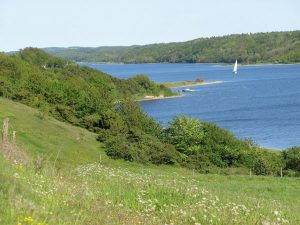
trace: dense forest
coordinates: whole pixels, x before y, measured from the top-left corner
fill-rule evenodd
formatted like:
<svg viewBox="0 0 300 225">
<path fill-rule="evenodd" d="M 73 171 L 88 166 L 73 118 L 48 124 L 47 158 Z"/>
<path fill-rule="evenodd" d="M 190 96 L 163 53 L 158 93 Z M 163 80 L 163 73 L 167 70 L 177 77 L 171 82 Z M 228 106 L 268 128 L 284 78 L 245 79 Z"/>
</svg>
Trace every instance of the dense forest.
<svg viewBox="0 0 300 225">
<path fill-rule="evenodd" d="M 288 175 L 298 175 L 300 171 L 300 147 L 291 148 L 286 151 L 271 151 L 260 148 L 250 140 L 240 140 L 228 131 L 217 126 L 200 120 L 181 116 L 174 118 L 167 127 L 163 127 L 153 119 L 146 115 L 135 100 L 139 96 L 147 94 L 158 95 L 158 94 L 171 95 L 171 90 L 162 85 L 150 81 L 147 76 L 141 75 L 125 80 L 114 78 L 109 75 L 93 69 L 80 66 L 64 59 L 52 56 L 39 49 L 27 48 L 14 55 L 0 54 L 0 96 L 14 100 L 38 109 L 42 112 L 41 117 L 48 114 L 60 120 L 85 128 L 98 134 L 98 140 L 104 144 L 108 156 L 115 159 L 121 159 L 146 164 L 168 164 L 187 167 L 204 173 L 213 172 L 220 169 L 233 168 L 239 168 L 243 171 L 250 169 L 256 174 L 263 175 L 279 175 L 280 168 L 284 168 L 284 173 Z"/>
<path fill-rule="evenodd" d="M 264 63 L 300 63 L 300 31 L 293 31 L 291 32 L 281 32 L 261 33 L 249 34 L 231 35 L 219 37 L 201 38 L 185 42 L 181 42 L 164 44 L 154 44 L 141 46 L 115 47 L 105 47 L 87 48 L 81 47 L 59 48 L 45 48 L 44 50 L 52 54 L 63 57 L 70 60 L 89 62 L 122 63 L 231 63 L 238 59 L 238 61 L 245 64 Z"/>
</svg>

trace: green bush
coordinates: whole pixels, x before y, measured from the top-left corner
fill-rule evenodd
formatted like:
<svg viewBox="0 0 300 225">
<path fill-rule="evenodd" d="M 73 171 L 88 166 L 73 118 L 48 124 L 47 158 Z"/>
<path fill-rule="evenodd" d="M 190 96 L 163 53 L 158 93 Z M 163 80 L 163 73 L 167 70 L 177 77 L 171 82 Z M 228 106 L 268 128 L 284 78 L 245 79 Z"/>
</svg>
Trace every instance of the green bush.
<svg viewBox="0 0 300 225">
<path fill-rule="evenodd" d="M 285 168 L 287 170 L 293 170 L 298 172 L 299 174 L 300 172 L 300 147 L 295 147 L 297 146 L 289 148 L 285 151 L 282 152 L 286 167 L 285 165 Z"/>
<path fill-rule="evenodd" d="M 115 159 L 122 159 L 130 161 L 134 161 L 142 163 L 165 164 L 171 164 L 180 163 L 181 159 L 180 154 L 176 151 L 172 145 L 165 144 L 155 137 L 143 133 L 138 131 L 131 131 L 127 134 L 118 135 L 116 136 L 110 135 L 104 140 L 107 155 Z"/>
<path fill-rule="evenodd" d="M 300 177 L 300 173 L 294 170 L 289 169 L 287 170 L 283 170 L 283 176 L 288 177 Z"/>
<path fill-rule="evenodd" d="M 254 165 L 253 170 L 254 174 L 259 175 L 269 175 L 271 174 L 271 170 L 268 163 L 265 159 L 261 158 L 258 158 L 254 163 Z"/>
<path fill-rule="evenodd" d="M 188 168 L 196 170 L 197 172 L 204 173 L 208 173 L 210 172 L 213 165 L 206 156 L 198 153 L 199 154 L 189 155 L 184 161 L 183 166 L 187 167 Z"/>
</svg>

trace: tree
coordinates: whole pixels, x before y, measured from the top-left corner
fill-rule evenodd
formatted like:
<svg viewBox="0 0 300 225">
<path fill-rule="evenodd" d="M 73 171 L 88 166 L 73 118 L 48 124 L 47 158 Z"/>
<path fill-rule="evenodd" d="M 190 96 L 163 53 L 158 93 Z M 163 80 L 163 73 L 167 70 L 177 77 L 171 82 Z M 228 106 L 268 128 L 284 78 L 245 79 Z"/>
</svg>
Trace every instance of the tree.
<svg viewBox="0 0 300 225">
<path fill-rule="evenodd" d="M 198 119 L 193 118 L 189 118 L 186 116 L 177 116 L 174 120 L 170 122 L 169 128 L 166 130 L 167 136 L 171 144 L 175 146 L 176 150 L 187 155 L 190 155 L 195 153 L 199 151 L 201 141 L 203 138 L 204 134 L 202 122 Z"/>
</svg>

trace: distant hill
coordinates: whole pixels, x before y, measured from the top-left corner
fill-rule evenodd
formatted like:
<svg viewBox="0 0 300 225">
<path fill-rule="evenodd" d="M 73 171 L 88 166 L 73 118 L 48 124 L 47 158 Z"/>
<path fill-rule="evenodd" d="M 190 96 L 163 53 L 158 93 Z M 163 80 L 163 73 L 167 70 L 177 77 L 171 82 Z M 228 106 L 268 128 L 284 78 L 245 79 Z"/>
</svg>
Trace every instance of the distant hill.
<svg viewBox="0 0 300 225">
<path fill-rule="evenodd" d="M 219 37 L 201 38 L 185 42 L 181 42 L 162 44 L 155 44 L 139 46 L 130 46 L 124 47 L 120 46 L 110 47 L 100 47 L 92 48 L 88 47 L 50 48 L 44 48 L 45 51 L 54 55 L 63 57 L 70 60 L 90 62 L 133 63 L 230 63 L 234 62 L 236 58 L 242 63 L 296 63 L 300 62 L 300 31 L 293 31 L 289 32 L 279 32 L 231 35 Z"/>
</svg>

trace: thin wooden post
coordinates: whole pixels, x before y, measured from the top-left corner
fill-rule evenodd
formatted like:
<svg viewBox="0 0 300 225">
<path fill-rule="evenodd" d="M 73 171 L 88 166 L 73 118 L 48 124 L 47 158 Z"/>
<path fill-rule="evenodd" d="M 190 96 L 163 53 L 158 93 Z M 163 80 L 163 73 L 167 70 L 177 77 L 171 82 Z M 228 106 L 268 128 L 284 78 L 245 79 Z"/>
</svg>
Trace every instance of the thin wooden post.
<svg viewBox="0 0 300 225">
<path fill-rule="evenodd" d="M 8 134 L 9 122 L 9 118 L 5 118 L 7 119 L 4 119 L 3 123 L 2 138 L 3 143 L 9 142 L 8 141 Z"/>
<path fill-rule="evenodd" d="M 13 131 L 12 142 L 15 146 L 16 143 L 16 131 Z"/>
<path fill-rule="evenodd" d="M 282 179 L 283 176 L 283 171 L 281 166 L 281 170 L 280 173 Z"/>
<path fill-rule="evenodd" d="M 250 174 L 249 172 L 251 178 L 252 174 L 252 170 L 250 168 Z"/>
</svg>

